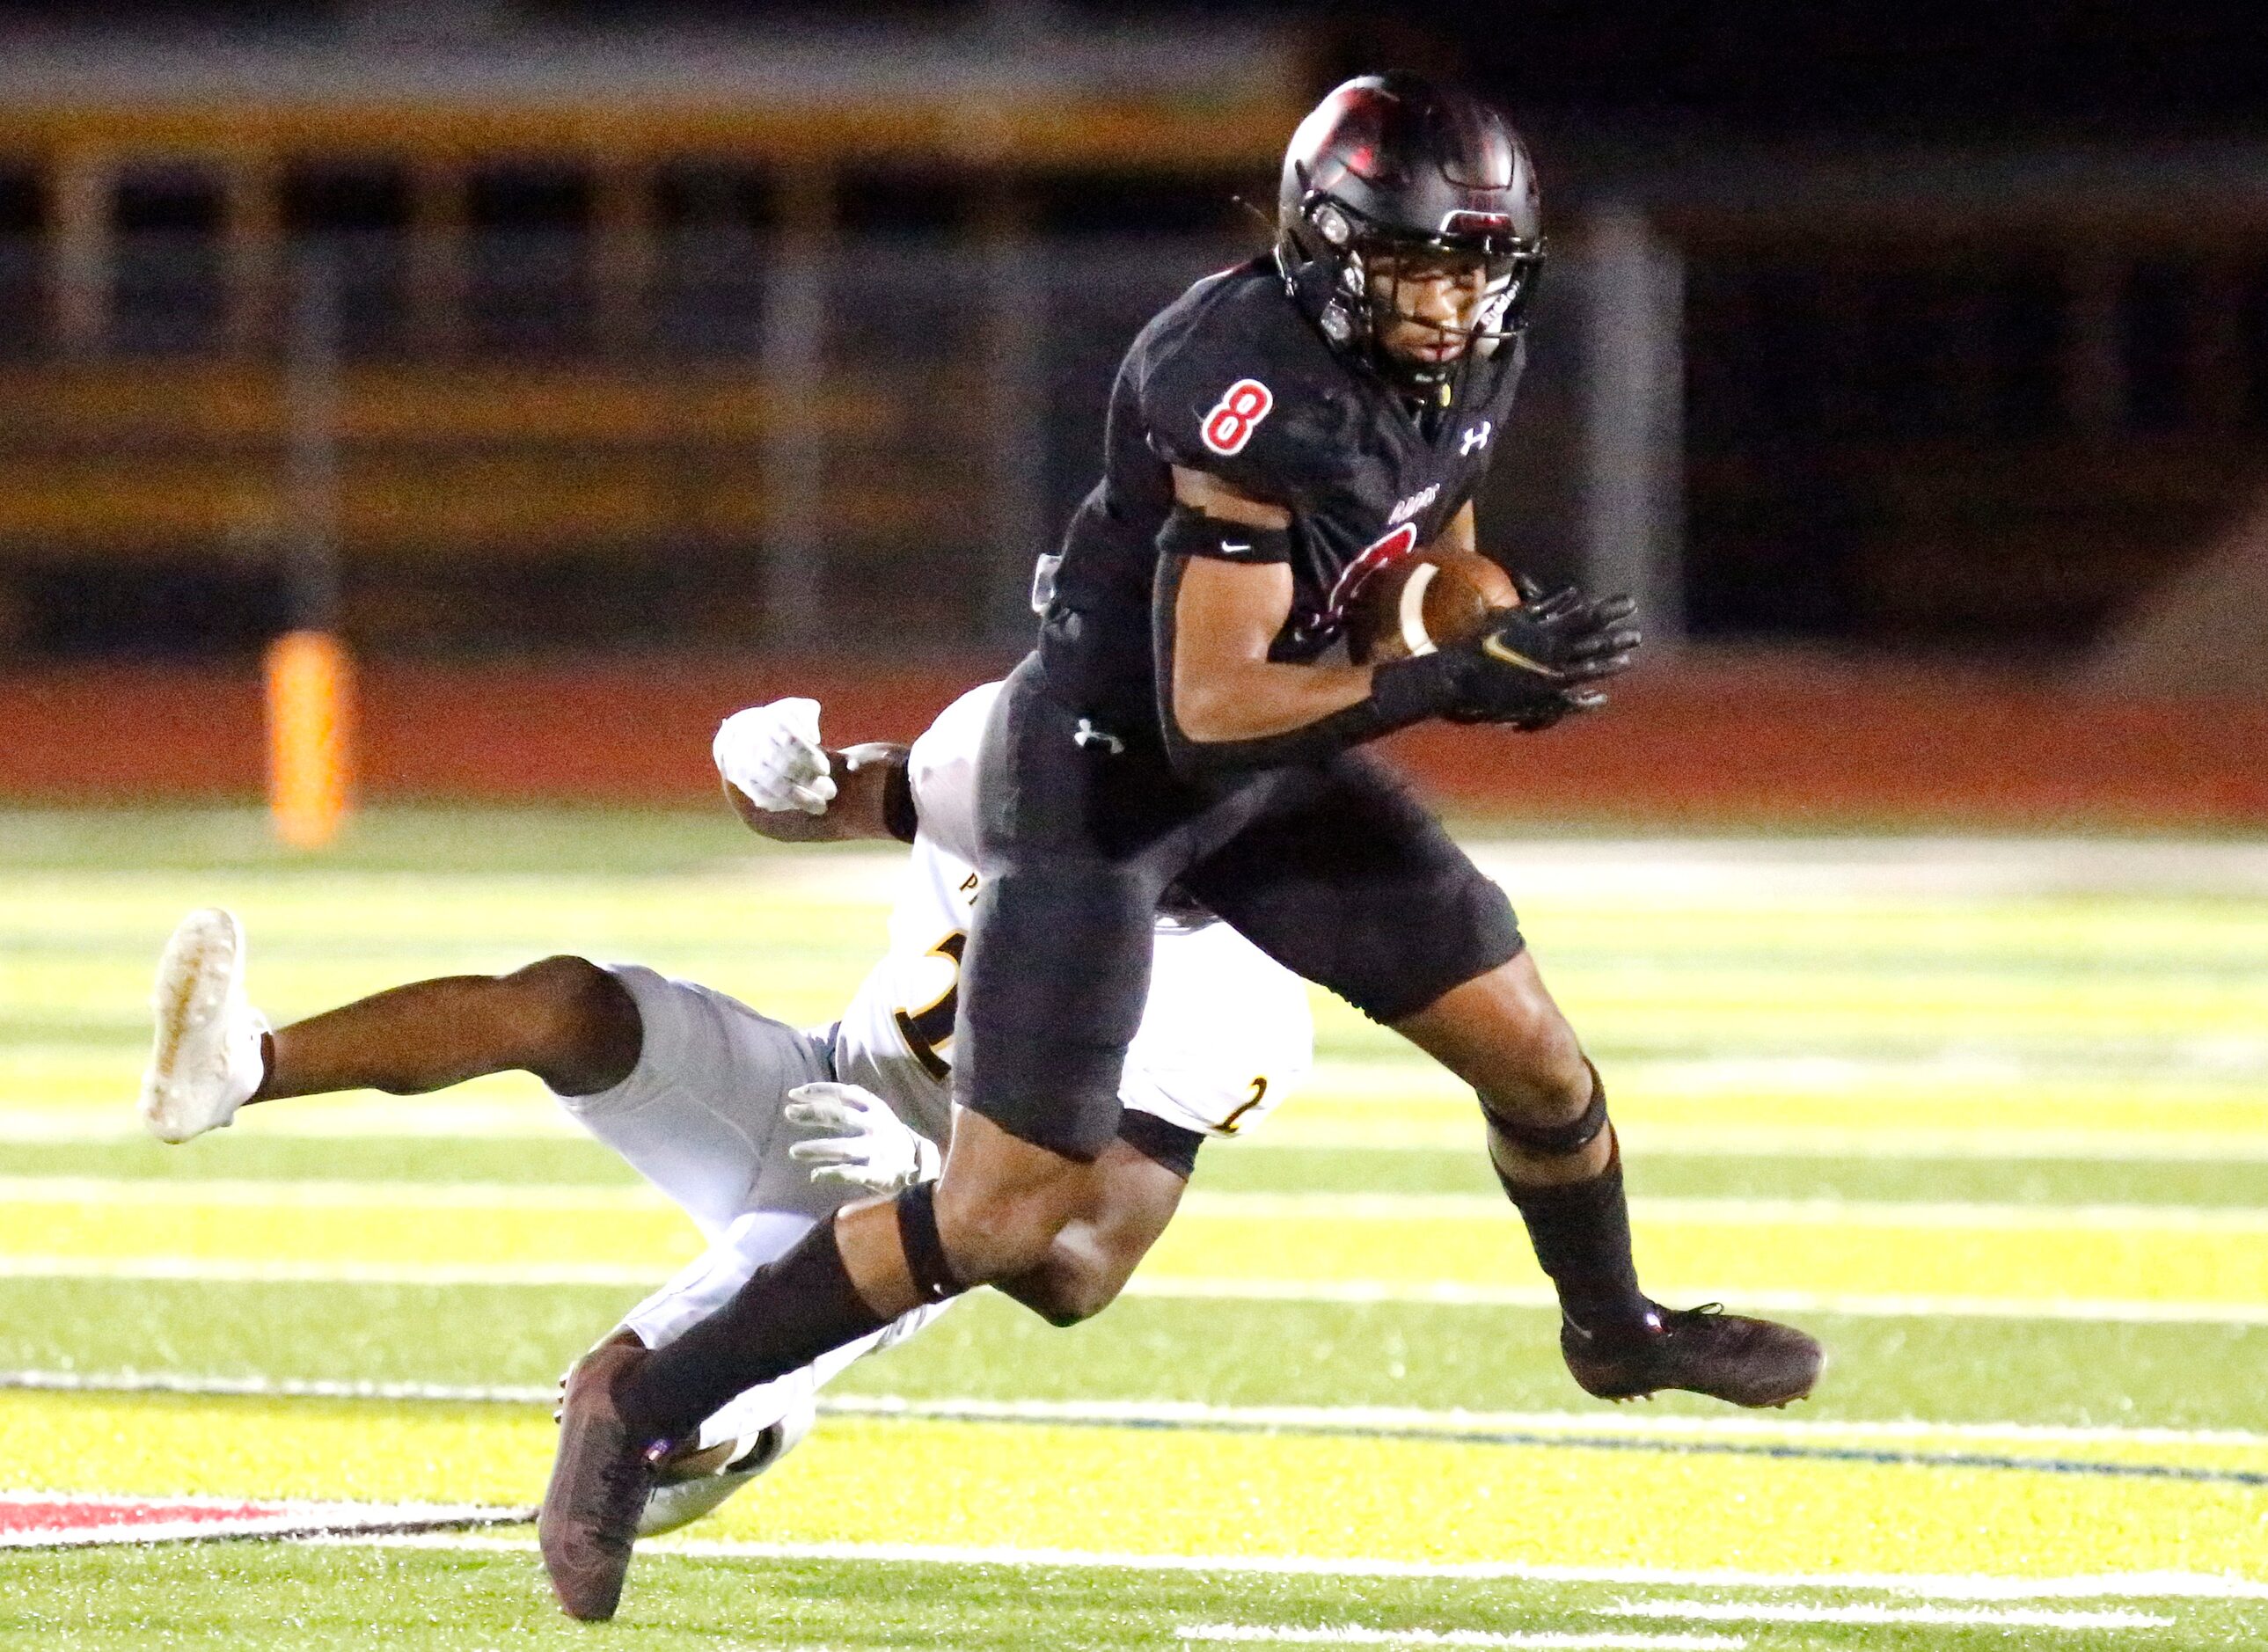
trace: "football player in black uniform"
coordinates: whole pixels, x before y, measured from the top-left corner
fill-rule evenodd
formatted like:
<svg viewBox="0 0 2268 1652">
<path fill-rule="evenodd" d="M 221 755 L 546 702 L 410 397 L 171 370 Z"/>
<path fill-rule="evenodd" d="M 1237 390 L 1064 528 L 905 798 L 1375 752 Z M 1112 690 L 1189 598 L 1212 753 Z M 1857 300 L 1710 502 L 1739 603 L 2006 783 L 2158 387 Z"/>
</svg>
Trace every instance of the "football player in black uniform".
<svg viewBox="0 0 2268 1652">
<path fill-rule="evenodd" d="M 1756 1318 L 1660 1308 L 1641 1292 L 1633 1269 L 1619 1160 L 1599 1080 L 1527 953 L 1507 901 L 1361 744 L 1428 716 L 1538 729 L 1595 706 L 1637 642 L 1627 600 L 1535 592 L 1471 643 L 1372 667 L 1334 653 L 1350 596 L 1366 576 L 1424 546 L 1474 547 L 1473 498 L 1509 416 L 1523 361 L 1522 325 L 1542 261 L 1536 190 L 1525 147 L 1498 113 L 1468 96 L 1393 75 L 1343 84 L 1301 123 L 1285 160 L 1274 253 L 1198 283 L 1142 330 L 1120 369 L 1110 408 L 1104 478 L 1079 510 L 1049 578 L 1038 649 L 1013 674 L 992 716 L 980 787 L 983 885 L 963 970 L 954 1068 L 960 1115 L 940 1181 L 843 1211 L 670 1347 L 597 1349 L 571 1379 L 541 1538 L 555 1588 L 576 1616 L 613 1612 L 651 1457 L 732 1395 L 933 1300 L 1031 1269 L 1064 1228 L 1131 1182 L 1117 1096 L 1122 1061 L 1144 1002 L 1152 917 L 1162 898 L 1194 898 L 1278 958 L 1423 1047 L 1476 1089 L 1493 1164 L 1562 1301 L 1564 1356 L 1586 1391 L 1616 1399 L 1681 1387 L 1757 1406 L 1808 1394 L 1823 1356 L 1803 1333 Z"/>
</svg>

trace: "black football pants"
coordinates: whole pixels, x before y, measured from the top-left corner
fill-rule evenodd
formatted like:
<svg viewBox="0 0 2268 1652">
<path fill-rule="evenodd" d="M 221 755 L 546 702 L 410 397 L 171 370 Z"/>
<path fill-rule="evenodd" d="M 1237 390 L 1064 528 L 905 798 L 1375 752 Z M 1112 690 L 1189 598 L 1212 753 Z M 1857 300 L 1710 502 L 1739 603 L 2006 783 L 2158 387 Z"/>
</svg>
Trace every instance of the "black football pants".
<svg viewBox="0 0 2268 1652">
<path fill-rule="evenodd" d="M 980 890 L 963 968 L 953 1064 L 956 1099 L 1025 1141 L 1090 1162 L 1117 1133 L 1121 1068 L 1146 1001 L 1155 909 L 1168 884 L 1177 884 L 1270 956 L 1384 1024 L 1397 1022 L 1518 954 L 1523 945 L 1510 904 L 1382 764 L 1358 751 L 1324 763 L 1191 782 L 1173 775 L 1151 727 L 1099 727 L 1055 694 L 1035 656 L 1012 672 L 990 716 L 979 778 Z"/>
</svg>

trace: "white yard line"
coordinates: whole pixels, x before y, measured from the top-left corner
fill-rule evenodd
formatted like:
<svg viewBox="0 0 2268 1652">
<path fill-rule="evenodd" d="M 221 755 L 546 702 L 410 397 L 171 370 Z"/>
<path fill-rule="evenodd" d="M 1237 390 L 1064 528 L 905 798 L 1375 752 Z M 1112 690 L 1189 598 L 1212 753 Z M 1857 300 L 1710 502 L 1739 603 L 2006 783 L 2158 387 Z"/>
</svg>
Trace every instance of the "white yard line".
<svg viewBox="0 0 2268 1652">
<path fill-rule="evenodd" d="M 839 1417 L 937 1421 L 1214 1426 L 1260 1432 L 1273 1428 L 1396 1435 L 1423 1443 L 1429 1435 L 1498 1433 L 1641 1440 L 1911 1445 L 1933 1442 L 2244 1450 L 2268 1450 L 2268 1434 L 2243 1431 L 1909 1420 L 1811 1421 L 1741 1416 L 1649 1417 L 1616 1413 L 1490 1412 L 1373 1406 L 1231 1406 L 1170 1401 L 1054 1401 L 834 1394 L 819 1401 L 821 1413 Z M 26 1369 L 0 1372 L 0 1390 L 40 1391 L 546 1406 L 556 1399 L 554 1384 L 475 1384 L 222 1376 L 159 1372 L 95 1373 Z"/>
<path fill-rule="evenodd" d="M 1888 1160 L 1904 1163 L 2004 1161 L 2087 1164 L 2257 1164 L 2268 1162 L 2268 1135 L 2185 1132 L 1986 1129 L 1965 1131 L 1873 1127 L 1665 1125 L 1636 1121 L 1618 1132 L 1634 1156 Z M 1435 1142 L 1381 1143 L 1349 1134 L 1344 1145 L 1370 1150 L 1381 1146 L 1440 1149 Z M 1300 1137 L 1296 1145 L 1333 1145 L 1323 1132 Z"/>
<path fill-rule="evenodd" d="M 2154 1324 L 2268 1325 L 2268 1303 L 2113 1299 L 1871 1295 L 1778 1290 L 1740 1290 L 1737 1295 L 1742 1311 L 1796 1314 L 1818 1313 L 1867 1318 L 1972 1318 Z M 1548 1286 L 1485 1287 L 1356 1281 L 1321 1282 L 1292 1280 L 1145 1278 L 1138 1274 L 1127 1286 L 1125 1295 L 1164 1298 L 1346 1303 L 1409 1303 L 1444 1306 L 1548 1308 L 1557 1304 Z M 1702 1300 L 1722 1294 L 1718 1284 L 1670 1281 L 1649 1288 L 1664 1299 Z"/>
<path fill-rule="evenodd" d="M 1679 1198 L 1634 1196 L 1629 1201 L 1633 1219 L 1642 1222 L 1700 1225 L 2050 1231 L 2086 1230 L 2268 1234 L 2268 1209 L 2238 1207 L 2096 1204 L 2078 1205 L 1742 1198 Z M 1184 1214 L 1241 1219 L 1326 1219 L 1336 1222 L 1405 1222 L 1415 1220 L 1508 1222 L 1517 1215 L 1500 1195 L 1447 1193 L 1210 1193 L 1193 1190 L 1180 1204 Z"/>
<path fill-rule="evenodd" d="M 330 1283 L 410 1286 L 594 1287 L 650 1289 L 668 1276 L 670 1265 L 636 1267 L 611 1264 L 459 1264 L 295 1260 L 282 1259 L 205 1259 L 165 1256 L 110 1258 L 20 1254 L 0 1256 L 0 1279 L 99 1279 L 168 1282 L 282 1283 Z"/>
<path fill-rule="evenodd" d="M 448 1140 L 588 1139 L 586 1133 L 553 1106 L 540 1103 L 450 1101 L 418 1106 L 369 1100 L 334 1101 L 327 1098 L 301 1111 L 277 1110 L 271 1118 L 264 1108 L 243 1115 L 243 1136 L 322 1140 Z M 0 1105 L 0 1144 L 111 1143 L 149 1141 L 146 1132 L 123 1105 L 115 1109 Z"/>
<path fill-rule="evenodd" d="M 667 1275 L 667 1265 L 645 1267 L 608 1264 L 450 1264 L 129 1256 L 111 1258 L 26 1253 L 0 1256 L 0 1279 L 93 1279 L 142 1281 L 534 1288 L 575 1287 L 650 1288 Z M 1967 1318 L 2144 1324 L 2268 1325 L 2268 1303 L 2108 1299 L 1868 1295 L 1777 1290 L 1742 1290 L 1736 1293 L 1742 1309 L 1763 1312 L 1877 1318 Z M 1548 1285 L 1491 1287 L 1391 1281 L 1148 1277 L 1138 1274 L 1125 1289 L 1128 1296 L 1160 1299 L 1550 1309 L 1557 1301 Z M 1719 1283 L 1670 1280 L 1653 1287 L 1665 1298 L 1699 1301 L 1725 1294 Z"/>
<path fill-rule="evenodd" d="M 222 1398 L 297 1399 L 531 1406 L 554 1403 L 557 1397 L 556 1385 L 497 1385 L 213 1376 L 161 1372 L 87 1373 L 70 1371 L 18 1370 L 0 1372 L 0 1390 L 96 1394 L 155 1394 Z"/>
<path fill-rule="evenodd" d="M 2071 1610 L 2009 1607 L 1896 1606 L 1876 1604 L 1829 1605 L 1669 1600 L 1620 1603 L 1594 1610 L 1599 1616 L 1709 1622 L 1868 1625 L 1968 1626 L 2066 1629 L 2130 1629 L 2169 1626 L 2176 1621 L 2170 1617 L 2122 1609 Z"/>
<path fill-rule="evenodd" d="M 158 1205 L 185 1207 L 307 1208 L 358 1205 L 418 1209 L 508 1209 L 568 1213 L 672 1208 L 668 1201 L 646 1184 L 506 1183 L 303 1178 L 200 1178 L 0 1176 L 0 1204 Z"/>
<path fill-rule="evenodd" d="M 349 1206 L 576 1212 L 667 1209 L 669 1202 L 647 1185 L 362 1180 L 0 1176 L 0 1203 L 299 1208 Z M 1630 1200 L 1633 1218 L 1645 1222 L 1731 1227 L 1777 1226 L 2021 1231 L 2124 1231 L 2268 1235 L 2268 1208 L 2169 1204 L 2056 1204 L 1638 1196 Z M 1506 1200 L 1488 1193 L 1199 1192 L 1187 1193 L 1179 1208 L 1183 1215 L 1219 1219 L 1395 1223 L 1432 1221 L 1510 1224 L 1518 1217 Z"/>
<path fill-rule="evenodd" d="M 2037 1444 L 2112 1444 L 2268 1450 L 2268 1434 L 2242 1431 L 1896 1420 L 1813 1421 L 1742 1416 L 1643 1417 L 1614 1413 L 1516 1413 L 1369 1406 L 1228 1406 L 1170 1401 L 1052 1401 L 834 1394 L 819 1402 L 830 1414 L 984 1421 L 1225 1424 L 1257 1429 L 1275 1428 L 1405 1432 L 1417 1440 L 1429 1433 L 1506 1432 L 1676 1440 L 1884 1442 L 1905 1444 L 1928 1440 L 2019 1442 Z"/>
<path fill-rule="evenodd" d="M 2268 1600 L 2268 1582 L 2224 1575 L 2166 1572 L 2029 1577 L 1977 1574 L 1781 1573 L 1742 1570 L 1580 1567 L 1506 1561 L 1462 1563 L 1386 1560 L 1353 1557 L 1189 1555 L 1037 1548 L 842 1543 L 789 1544 L 669 1538 L 646 1544 L 641 1553 L 695 1558 L 1130 1570 L 1139 1572 L 1460 1581 L 1510 1581 L 1636 1587 L 1882 1592 L 1933 1600 L 2018 1601 L 2052 1599 L 2123 1599 Z M 533 1552 L 534 1539 L 445 1535 L 339 1539 L 387 1546 Z"/>
<path fill-rule="evenodd" d="M 2268 895 L 2268 844 L 2244 841 L 2049 837 L 1889 836 L 1843 838 L 1476 840 L 1467 845 L 1476 863 L 1521 899 L 1679 908 L 1722 905 L 1806 906 L 1827 898 L 1902 906 L 1917 899 L 1964 900 L 2080 894 Z"/>
<path fill-rule="evenodd" d="M 2082 1163 L 2268 1163 L 2268 1133 L 1983 1128 L 1973 1131 L 1871 1127 L 1659 1124 L 1640 1118 L 1621 1131 L 1632 1154 L 1724 1158 L 1876 1158 L 1905 1161 L 2048 1160 Z M 246 1136 L 348 1142 L 587 1139 L 569 1121 L 520 1118 L 516 1108 L 500 1107 L 469 1116 L 407 1120 L 374 1106 L 350 1116 L 312 1112 L 261 1122 Z M 1385 1103 L 1374 1129 L 1304 1121 L 1295 1099 L 1263 1132 L 1217 1151 L 1241 1153 L 1273 1147 L 1377 1152 L 1477 1152 L 1469 1098 L 1458 1098 L 1454 1121 L 1446 1128 L 1435 1120 L 1395 1120 Z M 0 1107 L 0 1145 L 112 1145 L 148 1140 L 140 1126 L 59 1109 Z"/>
<path fill-rule="evenodd" d="M 1184 1642 L 1201 1644 L 1322 1645 L 1431 1648 L 1548 1648 L 1558 1652 L 1594 1649 L 1602 1652 L 1738 1652 L 1749 1644 L 1745 1637 L 1709 1634 L 1560 1632 L 1491 1632 L 1467 1630 L 1387 1629 L 1350 1625 L 1323 1627 L 1218 1624 L 1180 1626 L 1175 1634 Z"/>
</svg>

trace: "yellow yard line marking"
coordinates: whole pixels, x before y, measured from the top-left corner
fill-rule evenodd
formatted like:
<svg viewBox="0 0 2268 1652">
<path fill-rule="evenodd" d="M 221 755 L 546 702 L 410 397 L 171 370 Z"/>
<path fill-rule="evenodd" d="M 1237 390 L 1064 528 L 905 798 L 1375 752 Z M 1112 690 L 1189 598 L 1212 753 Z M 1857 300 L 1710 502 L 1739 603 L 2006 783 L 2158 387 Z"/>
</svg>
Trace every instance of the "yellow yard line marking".
<svg viewBox="0 0 2268 1652">
<path fill-rule="evenodd" d="M 560 1213 L 660 1212 L 673 1207 L 646 1185 L 262 1178 L 188 1178 L 0 1176 L 0 1206 L 163 1206 L 179 1208 L 390 1208 Z M 1639 1196 L 1630 1201 L 1634 1219 L 1653 1223 L 1731 1227 L 1800 1227 L 2268 1235 L 2268 1208 L 2169 1204 L 2001 1204 L 1983 1202 Z M 1419 1222 L 1503 1224 L 1518 1219 L 1509 1203 L 1498 1195 L 1444 1193 L 1198 1192 L 1184 1195 L 1178 1219 L 1407 1224 Z"/>
<path fill-rule="evenodd" d="M 0 1279 L 77 1279 L 246 1284 L 342 1284 L 451 1287 L 645 1289 L 659 1283 L 670 1269 L 613 1263 L 453 1263 L 189 1258 L 158 1254 L 81 1257 L 28 1253 L 0 1256 Z M 2268 1325 L 2268 1303 L 2201 1300 L 1838 1292 L 1767 1287 L 1741 1292 L 1740 1306 L 1752 1311 L 1876 1318 L 1966 1318 L 2147 1324 Z M 1361 1279 L 1323 1281 L 1264 1277 L 1152 1276 L 1138 1273 L 1125 1289 L 1127 1296 L 1170 1300 L 1544 1310 L 1557 1307 L 1550 1287 Z M 1701 1301 L 1722 1288 L 1719 1283 L 1686 1281 L 1665 1274 L 1648 1282 L 1665 1300 Z"/>
<path fill-rule="evenodd" d="M 2065 1221 L 2051 1208 L 1973 1207 L 1970 1222 L 1937 1207 L 1862 1207 L 1863 1222 L 1835 1206 L 1791 1209 L 1697 1200 L 1638 1206 L 1633 1233 L 1641 1271 L 1658 1294 L 1756 1302 L 1795 1293 L 1818 1298 L 2011 1301 L 2030 1306 L 2072 1297 L 2124 1303 L 2206 1303 L 2250 1310 L 2268 1303 L 2268 1250 L 2249 1213 L 2148 1208 L 2103 1222 Z M 185 1277 L 217 1264 L 258 1277 L 425 1274 L 467 1281 L 526 1269 L 530 1278 L 662 1277 L 699 1250 L 699 1235 L 679 1212 L 603 1189 L 574 1191 L 534 1208 L 290 1199 L 276 1202 L 198 1203 L 193 1184 L 172 1184 L 165 1199 L 0 1202 L 0 1260 L 35 1273 L 55 1274 L 77 1263 L 173 1267 Z M 1137 1275 L 1145 1288 L 1317 1296 L 1373 1290 L 1415 1300 L 1496 1300 L 1543 1288 L 1520 1225 L 1498 1201 L 1423 1197 L 1364 1203 L 1248 1194 L 1202 1203 L 1168 1228 Z"/>
<path fill-rule="evenodd" d="M 1276 1428 L 1387 1432 L 1414 1435 L 1480 1430 L 1635 1439 L 1892 1443 L 1910 1447 L 1940 1442 L 2073 1446 L 2116 1452 L 2183 1453 L 2193 1460 L 2228 1461 L 2233 1454 L 2268 1451 L 2268 1434 L 2245 1430 L 1874 1419 L 1804 1419 L 1742 1414 L 1651 1415 L 1624 1411 L 1511 1412 L 1388 1406 L 1249 1406 L 1163 1400 L 1048 1400 L 871 1394 L 821 1395 L 817 1406 L 822 1414 L 942 1421 L 1059 1421 L 1124 1425 L 1218 1422 L 1258 1432 Z M 77 1393 L 364 1400 L 379 1403 L 553 1406 L 558 1398 L 556 1384 L 479 1384 L 131 1371 L 112 1373 L 21 1369 L 0 1372 L 0 1390 Z"/>
<path fill-rule="evenodd" d="M 761 1494 L 728 1501 L 703 1536 L 799 1545 L 873 1543 L 1141 1553 L 1180 1561 L 1223 1553 L 1267 1563 L 1317 1561 L 1550 1566 L 1580 1551 L 1587 1566 L 1850 1576 L 1982 1573 L 2054 1579 L 2090 1572 L 2107 1553 L 2134 1571 L 2268 1575 L 2257 1538 L 2264 1494 L 2242 1486 L 1797 1458 L 1492 1446 L 1481 1472 L 1472 1446 L 1447 1441 L 1208 1433 L 837 1417 L 766 1478 Z M 534 1501 L 548 1469 L 556 1432 L 541 1407 L 372 1407 L 363 1403 L 0 1393 L 0 1457 L 27 1487 L 519 1504 Z M 1803 1522 L 1772 1519 L 1772 1511 L 1800 1506 Z"/>
<path fill-rule="evenodd" d="M 2268 1600 L 2268 1583 L 2219 1574 L 2173 1570 L 2030 1577 L 1977 1572 L 1849 1574 L 1824 1571 L 1767 1572 L 1733 1567 L 1699 1570 L 1668 1566 L 1582 1566 L 1506 1561 L 1430 1563 L 1363 1558 L 1149 1553 L 1134 1552 L 853 1541 L 813 1544 L 701 1538 L 673 1535 L 641 1546 L 640 1554 L 674 1558 L 1117 1570 L 1158 1573 L 1480 1581 L 1734 1590 L 1867 1591 L 1922 1599 L 2016 1601 L 2051 1599 Z M 325 1539 L 330 1545 L 534 1553 L 534 1539 L 443 1533 L 403 1536 Z"/>
</svg>

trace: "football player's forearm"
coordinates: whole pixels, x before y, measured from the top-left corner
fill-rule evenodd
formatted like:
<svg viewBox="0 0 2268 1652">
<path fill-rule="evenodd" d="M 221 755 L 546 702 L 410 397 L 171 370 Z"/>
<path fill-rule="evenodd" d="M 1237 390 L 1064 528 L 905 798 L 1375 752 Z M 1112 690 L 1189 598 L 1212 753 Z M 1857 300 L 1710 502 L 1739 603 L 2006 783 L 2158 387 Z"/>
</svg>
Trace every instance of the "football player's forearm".
<svg viewBox="0 0 2268 1652">
<path fill-rule="evenodd" d="M 1167 547 L 1153 592 L 1153 648 L 1159 713 L 1169 758 L 1175 768 L 1189 773 L 1215 772 L 1319 761 L 1387 730 L 1375 715 L 1373 669 L 1366 666 L 1285 664 L 1267 657 L 1291 608 L 1292 575 L 1282 562 L 1240 566 L 1206 557 L 1173 554 Z"/>
<path fill-rule="evenodd" d="M 1183 775 L 1204 775 L 1327 761 L 1338 753 L 1439 713 L 1448 703 L 1438 659 L 1428 657 L 1380 666 L 1278 663 L 1266 657 L 1289 608 L 1289 571 L 1279 569 L 1233 569 L 1170 556 L 1164 561 L 1154 596 L 1153 637 L 1160 720 L 1170 763 Z M 1196 587 L 1185 601 L 1184 576 Z"/>
<path fill-rule="evenodd" d="M 1440 670 L 1444 657 L 1437 655 L 1399 661 L 1376 668 L 1276 666 L 1278 672 L 1358 673 L 1366 680 L 1367 693 L 1280 731 L 1231 738 L 1197 739 L 1188 734 L 1161 675 L 1161 716 L 1169 761 L 1179 773 L 1192 775 L 1328 761 L 1335 754 L 1441 713 L 1449 699 Z"/>
<path fill-rule="evenodd" d="M 1211 662 L 1199 671 L 1177 659 L 1172 701 L 1180 733 L 1195 744 L 1206 745 L 1259 739 L 1296 731 L 1370 699 L 1373 689 L 1373 669 L 1368 666 L 1280 664 L 1264 661 Z"/>
<path fill-rule="evenodd" d="M 813 816 L 796 810 L 762 810 L 729 782 L 724 787 L 727 797 L 748 829 L 773 841 L 793 843 L 863 841 L 892 838 L 888 805 L 893 774 L 902 775 L 909 748 L 898 745 L 872 743 L 828 753 L 831 772 L 836 776 L 836 793 L 821 813 Z"/>
</svg>

